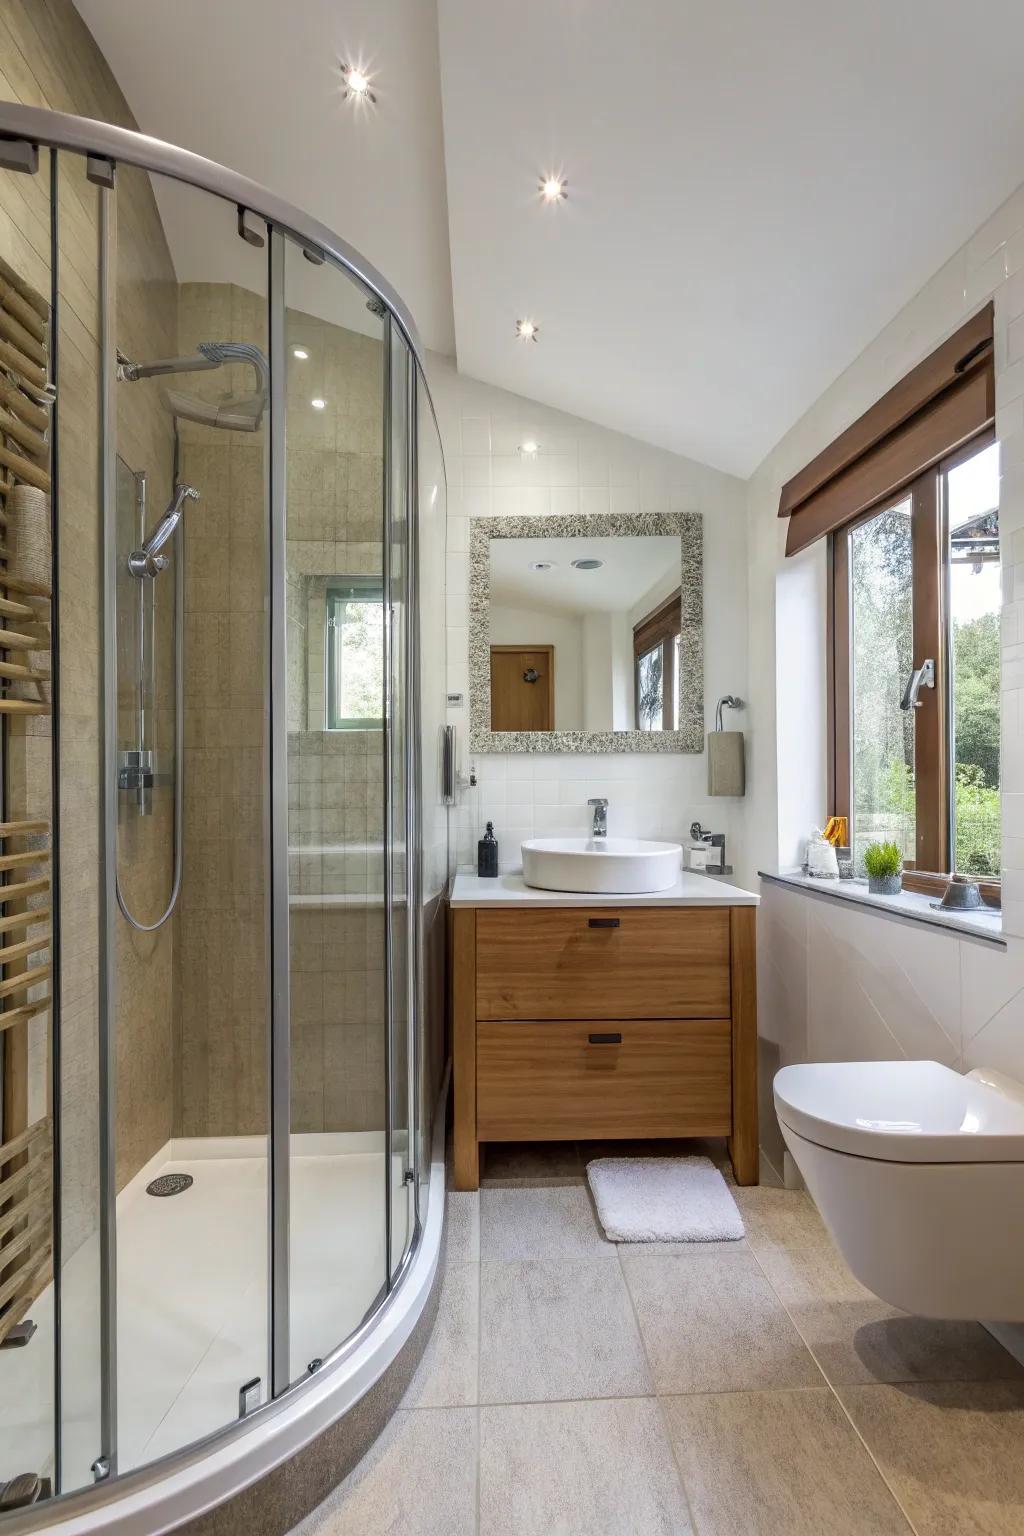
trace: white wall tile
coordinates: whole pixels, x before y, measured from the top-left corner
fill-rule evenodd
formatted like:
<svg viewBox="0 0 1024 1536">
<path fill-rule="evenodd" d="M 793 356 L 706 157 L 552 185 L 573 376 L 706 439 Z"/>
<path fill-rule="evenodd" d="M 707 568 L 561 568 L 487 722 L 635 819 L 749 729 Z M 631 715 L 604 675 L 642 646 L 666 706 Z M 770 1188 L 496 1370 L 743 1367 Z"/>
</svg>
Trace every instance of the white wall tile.
<svg viewBox="0 0 1024 1536">
<path fill-rule="evenodd" d="M 448 687 L 466 692 L 468 673 L 468 610 L 462 564 L 452 557 L 465 555 L 474 516 L 563 516 L 607 511 L 700 510 L 705 519 L 705 678 L 706 714 L 722 692 L 744 693 L 746 686 L 744 512 L 743 484 L 733 478 L 458 375 L 447 359 L 429 358 L 432 391 L 441 423 L 450 484 L 462 485 L 460 500 L 452 502 L 449 528 Z M 743 801 L 707 801 L 705 755 L 473 756 L 468 749 L 468 710 L 449 714 L 460 730 L 463 772 L 475 761 L 480 783 L 464 797 L 455 813 L 457 855 L 463 862 L 475 858 L 475 842 L 487 818 L 495 820 L 504 861 L 514 861 L 522 829 L 566 834 L 586 831 L 591 819 L 585 800 L 600 793 L 610 800 L 611 829 L 627 834 L 683 837 L 695 818 L 727 834 L 730 856 L 738 852 Z M 530 437 L 540 445 L 536 458 L 521 459 L 518 445 Z M 481 453 L 487 426 L 489 454 Z"/>
<path fill-rule="evenodd" d="M 467 456 L 489 456 L 492 452 L 490 432 L 490 419 L 485 417 L 477 418 L 463 416 L 461 423 L 461 435 L 462 455 Z"/>
</svg>

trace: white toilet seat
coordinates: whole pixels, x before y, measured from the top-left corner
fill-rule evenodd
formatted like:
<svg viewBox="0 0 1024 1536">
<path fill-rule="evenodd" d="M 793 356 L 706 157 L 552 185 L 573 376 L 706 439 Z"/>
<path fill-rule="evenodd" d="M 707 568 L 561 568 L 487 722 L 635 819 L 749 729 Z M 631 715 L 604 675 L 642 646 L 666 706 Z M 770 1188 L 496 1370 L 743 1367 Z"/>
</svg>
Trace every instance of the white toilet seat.
<svg viewBox="0 0 1024 1536">
<path fill-rule="evenodd" d="M 900 1163 L 1024 1162 L 1024 1102 L 985 1080 L 985 1074 L 963 1075 L 934 1061 L 885 1061 L 875 1062 L 808 1063 L 781 1068 L 774 1081 L 775 1104 L 780 1121 L 804 1140 L 847 1154 Z"/>
</svg>

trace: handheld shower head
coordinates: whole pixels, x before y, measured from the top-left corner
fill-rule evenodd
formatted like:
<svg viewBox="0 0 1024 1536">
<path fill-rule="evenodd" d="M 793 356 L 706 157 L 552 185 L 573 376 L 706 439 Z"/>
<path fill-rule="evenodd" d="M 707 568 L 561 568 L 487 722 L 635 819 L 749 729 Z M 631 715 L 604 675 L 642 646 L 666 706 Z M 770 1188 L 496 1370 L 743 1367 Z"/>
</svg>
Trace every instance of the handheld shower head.
<svg viewBox="0 0 1024 1536">
<path fill-rule="evenodd" d="M 175 488 L 175 494 L 167 509 L 140 549 L 128 556 L 128 568 L 131 574 L 137 577 L 154 577 L 167 567 L 167 558 L 158 553 L 173 534 L 183 514 L 186 500 L 200 500 L 200 493 L 194 486 L 181 482 Z"/>
</svg>

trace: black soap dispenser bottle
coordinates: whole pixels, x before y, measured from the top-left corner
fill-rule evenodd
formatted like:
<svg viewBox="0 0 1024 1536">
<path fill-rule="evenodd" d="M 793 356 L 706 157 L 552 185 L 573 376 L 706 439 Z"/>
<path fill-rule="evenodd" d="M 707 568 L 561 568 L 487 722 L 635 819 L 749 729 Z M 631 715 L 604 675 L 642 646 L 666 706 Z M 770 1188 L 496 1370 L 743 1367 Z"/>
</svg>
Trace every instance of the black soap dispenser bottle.
<svg viewBox="0 0 1024 1536">
<path fill-rule="evenodd" d="M 494 836 L 493 823 L 488 820 L 484 836 L 478 841 L 478 865 L 477 872 L 479 877 L 498 877 L 498 844 Z"/>
</svg>

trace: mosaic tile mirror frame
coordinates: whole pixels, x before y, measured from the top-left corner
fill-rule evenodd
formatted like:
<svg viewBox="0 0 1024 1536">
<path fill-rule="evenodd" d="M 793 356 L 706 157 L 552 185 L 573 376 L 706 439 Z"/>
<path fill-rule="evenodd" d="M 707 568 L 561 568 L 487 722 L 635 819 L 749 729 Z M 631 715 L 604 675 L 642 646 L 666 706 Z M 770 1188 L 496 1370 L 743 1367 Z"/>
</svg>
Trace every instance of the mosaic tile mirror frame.
<svg viewBox="0 0 1024 1536">
<path fill-rule="evenodd" d="M 477 518 L 471 522 L 469 622 L 470 740 L 472 751 L 494 753 L 632 753 L 667 752 L 700 754 L 704 749 L 703 567 L 702 514 L 694 512 L 612 515 L 494 518 Z M 491 672 L 492 644 L 491 621 L 491 540 L 585 540 L 639 538 L 679 539 L 679 671 L 675 729 L 547 730 L 492 729 Z"/>
</svg>

